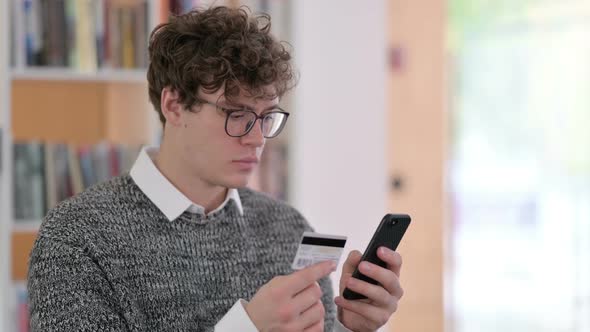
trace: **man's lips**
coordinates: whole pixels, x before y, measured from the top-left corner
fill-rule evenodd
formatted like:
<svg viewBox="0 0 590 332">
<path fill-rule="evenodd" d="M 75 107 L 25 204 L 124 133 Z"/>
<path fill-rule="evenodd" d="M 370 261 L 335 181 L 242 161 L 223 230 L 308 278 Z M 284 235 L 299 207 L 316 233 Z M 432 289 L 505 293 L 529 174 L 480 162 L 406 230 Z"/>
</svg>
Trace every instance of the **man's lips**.
<svg viewBox="0 0 590 332">
<path fill-rule="evenodd" d="M 239 163 L 251 164 L 255 164 L 259 162 L 258 158 L 254 157 L 249 157 L 245 158 L 232 161 L 234 162 Z"/>
<path fill-rule="evenodd" d="M 233 161 L 232 164 L 242 171 L 244 171 L 251 172 L 256 166 L 259 161 L 258 158 L 252 157 L 248 157 L 246 158 L 239 159 Z"/>
</svg>

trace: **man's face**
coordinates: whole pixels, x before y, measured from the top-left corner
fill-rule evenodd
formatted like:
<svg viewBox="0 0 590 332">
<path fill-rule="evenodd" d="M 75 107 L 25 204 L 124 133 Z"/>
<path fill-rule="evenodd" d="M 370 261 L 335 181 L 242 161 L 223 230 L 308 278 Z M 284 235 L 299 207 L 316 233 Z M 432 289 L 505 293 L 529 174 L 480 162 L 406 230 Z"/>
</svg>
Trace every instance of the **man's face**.
<svg viewBox="0 0 590 332">
<path fill-rule="evenodd" d="M 179 156 L 183 167 L 193 177 L 197 177 L 209 185 L 233 188 L 245 187 L 259 161 L 266 141 L 261 130 L 259 119 L 249 133 L 241 137 L 230 137 L 225 130 L 226 113 L 220 109 L 210 104 L 203 104 L 193 108 L 194 112 L 182 112 L 182 125 L 173 129 L 179 131 L 175 137 L 180 147 Z M 239 109 L 246 107 L 255 111 L 258 115 L 263 114 L 269 109 L 278 104 L 278 98 L 270 100 L 261 98 L 257 99 L 249 96 L 243 92 L 231 102 L 227 101 L 223 95 L 223 89 L 214 93 L 206 93 L 201 90 L 197 97 L 204 101 L 215 103 L 222 107 L 229 109 Z"/>
</svg>

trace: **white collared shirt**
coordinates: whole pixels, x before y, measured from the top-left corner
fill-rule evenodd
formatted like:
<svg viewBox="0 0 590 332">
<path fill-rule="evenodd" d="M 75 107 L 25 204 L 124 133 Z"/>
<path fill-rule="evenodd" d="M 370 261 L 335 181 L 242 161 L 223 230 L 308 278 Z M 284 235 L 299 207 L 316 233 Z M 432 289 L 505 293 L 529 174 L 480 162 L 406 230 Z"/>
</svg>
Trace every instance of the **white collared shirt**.
<svg viewBox="0 0 590 332">
<path fill-rule="evenodd" d="M 142 191 L 167 218 L 171 221 L 177 218 L 186 211 L 205 215 L 205 211 L 204 207 L 193 202 L 175 187 L 160 171 L 156 166 L 154 162 L 155 155 L 159 152 L 157 147 L 150 147 L 142 149 L 130 172 L 130 176 Z M 232 307 L 219 322 L 215 325 L 215 331 L 222 332 L 244 331 L 245 332 L 256 332 L 257 329 L 246 312 L 245 306 L 248 302 L 240 298 Z M 208 213 L 208 215 L 223 209 L 230 199 L 234 201 L 240 214 L 243 215 L 243 208 L 239 194 L 237 189 L 230 188 L 223 203 L 219 207 Z M 334 332 L 351 332 L 337 320 L 335 320 Z"/>
<path fill-rule="evenodd" d="M 177 218 L 186 211 L 205 215 L 205 211 L 204 207 L 193 202 L 181 192 L 162 174 L 153 161 L 158 151 L 158 147 L 151 147 L 142 149 L 130 172 L 132 178 L 142 191 L 167 218 L 171 221 Z M 237 189 L 232 188 L 227 191 L 226 198 L 222 204 L 207 214 L 211 214 L 223 209 L 229 200 L 234 200 L 241 215 L 243 215 L 243 209 L 239 194 Z"/>
</svg>

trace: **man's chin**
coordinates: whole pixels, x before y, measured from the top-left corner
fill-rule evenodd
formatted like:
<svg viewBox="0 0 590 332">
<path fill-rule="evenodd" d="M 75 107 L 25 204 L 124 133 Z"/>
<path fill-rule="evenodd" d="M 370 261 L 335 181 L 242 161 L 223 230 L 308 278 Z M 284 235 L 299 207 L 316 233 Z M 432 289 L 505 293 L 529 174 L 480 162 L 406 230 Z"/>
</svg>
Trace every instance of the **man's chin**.
<svg viewBox="0 0 590 332">
<path fill-rule="evenodd" d="M 224 186 L 228 188 L 242 188 L 247 186 L 251 177 L 252 176 L 248 176 L 240 175 L 241 176 L 236 176 L 228 179 L 225 181 Z"/>
</svg>

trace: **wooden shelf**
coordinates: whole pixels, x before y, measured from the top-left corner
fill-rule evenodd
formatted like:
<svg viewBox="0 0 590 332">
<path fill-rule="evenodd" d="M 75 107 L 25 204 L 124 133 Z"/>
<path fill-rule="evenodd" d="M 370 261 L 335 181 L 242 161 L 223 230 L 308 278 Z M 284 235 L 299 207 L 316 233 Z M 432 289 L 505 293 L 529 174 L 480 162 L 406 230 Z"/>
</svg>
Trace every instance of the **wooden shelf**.
<svg viewBox="0 0 590 332">
<path fill-rule="evenodd" d="M 10 76 L 12 80 L 33 80 L 56 81 L 78 81 L 101 82 L 114 82 L 137 83 L 147 83 L 146 73 L 146 69 L 101 69 L 95 72 L 84 72 L 73 69 L 66 68 L 46 67 L 31 67 L 27 68 L 12 68 L 10 71 Z"/>
<path fill-rule="evenodd" d="M 92 144 L 105 140 L 115 143 L 140 144 L 151 141 L 152 127 L 149 115 L 153 113 L 149 105 L 146 85 L 120 81 L 116 82 L 86 81 L 52 81 L 40 80 L 16 80 L 12 82 L 12 132 L 14 141 L 38 140 L 80 144 Z"/>
<path fill-rule="evenodd" d="M 12 232 L 29 233 L 35 233 L 39 230 L 42 220 L 15 220 L 12 225 Z"/>
<path fill-rule="evenodd" d="M 17 281 L 23 281 L 27 279 L 28 261 L 29 255 L 37 236 L 37 231 L 30 232 L 30 231 L 22 231 L 17 232 L 13 232 L 11 237 L 12 267 L 12 280 Z"/>
</svg>

